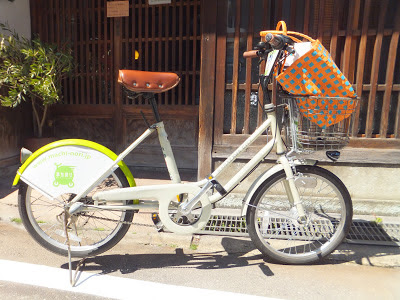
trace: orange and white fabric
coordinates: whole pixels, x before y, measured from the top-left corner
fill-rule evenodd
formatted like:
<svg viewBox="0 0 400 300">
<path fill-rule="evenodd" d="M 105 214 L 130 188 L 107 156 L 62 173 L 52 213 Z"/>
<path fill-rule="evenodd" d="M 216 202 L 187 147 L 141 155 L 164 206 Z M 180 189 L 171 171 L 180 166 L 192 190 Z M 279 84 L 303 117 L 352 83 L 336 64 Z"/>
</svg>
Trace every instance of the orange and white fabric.
<svg viewBox="0 0 400 300">
<path fill-rule="evenodd" d="M 277 80 L 284 90 L 291 94 L 302 96 L 301 98 L 296 98 L 298 106 L 302 114 L 321 127 L 325 128 L 337 123 L 350 116 L 356 105 L 356 100 L 330 99 L 317 99 L 307 98 L 306 96 L 329 97 L 337 97 L 356 98 L 357 96 L 352 86 L 336 65 L 329 53 L 318 40 L 314 40 L 306 35 L 286 30 L 286 26 L 282 20 L 275 31 L 265 31 L 261 32 L 262 37 L 268 33 L 278 33 L 287 35 L 293 38 L 292 35 L 297 35 L 307 39 L 311 44 L 311 48 L 309 51 L 292 62 L 290 66 L 277 76 Z M 295 42 L 300 40 L 294 38 Z M 282 27 L 281 31 L 277 30 Z"/>
</svg>

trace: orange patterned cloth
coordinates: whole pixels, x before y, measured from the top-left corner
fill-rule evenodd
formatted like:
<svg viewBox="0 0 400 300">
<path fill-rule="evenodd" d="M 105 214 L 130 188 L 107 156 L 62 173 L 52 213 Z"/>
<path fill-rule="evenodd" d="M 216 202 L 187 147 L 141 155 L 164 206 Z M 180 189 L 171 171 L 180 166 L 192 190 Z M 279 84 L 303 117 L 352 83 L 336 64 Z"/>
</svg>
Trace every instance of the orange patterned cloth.
<svg viewBox="0 0 400 300">
<path fill-rule="evenodd" d="M 312 44 L 311 50 L 299 58 L 276 78 L 284 90 L 294 95 L 305 96 L 357 98 L 357 96 L 352 86 L 333 61 L 329 53 L 317 39 Z M 350 116 L 354 110 L 356 105 L 356 100 L 325 99 L 327 100 L 303 98 L 297 98 L 297 102 L 300 110 L 304 115 L 319 126 L 325 128 L 337 123 Z"/>
<path fill-rule="evenodd" d="M 296 98 L 297 104 L 302 114 L 307 118 L 322 128 L 326 128 L 339 122 L 351 116 L 356 106 L 356 99 L 341 99 L 323 98 L 319 99 L 309 98 Z"/>
</svg>

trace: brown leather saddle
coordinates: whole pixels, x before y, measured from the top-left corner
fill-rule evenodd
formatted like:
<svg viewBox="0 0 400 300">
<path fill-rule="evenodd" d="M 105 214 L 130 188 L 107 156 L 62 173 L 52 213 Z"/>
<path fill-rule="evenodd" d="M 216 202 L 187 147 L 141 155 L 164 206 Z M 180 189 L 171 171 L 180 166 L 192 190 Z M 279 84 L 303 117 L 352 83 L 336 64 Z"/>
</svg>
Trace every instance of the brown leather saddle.
<svg viewBox="0 0 400 300">
<path fill-rule="evenodd" d="M 119 70 L 118 82 L 122 84 L 125 88 L 133 92 L 140 93 L 159 93 L 167 91 L 175 87 L 179 83 L 180 79 L 178 75 L 174 73 L 160 72 L 141 71 L 135 70 Z"/>
</svg>

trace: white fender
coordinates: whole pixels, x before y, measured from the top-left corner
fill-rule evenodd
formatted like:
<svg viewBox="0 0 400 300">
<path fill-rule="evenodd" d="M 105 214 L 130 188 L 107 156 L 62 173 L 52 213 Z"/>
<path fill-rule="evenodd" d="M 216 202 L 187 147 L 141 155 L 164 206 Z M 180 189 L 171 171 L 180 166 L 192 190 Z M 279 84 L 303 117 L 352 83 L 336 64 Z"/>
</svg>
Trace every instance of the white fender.
<svg viewBox="0 0 400 300">
<path fill-rule="evenodd" d="M 243 203 L 242 207 L 241 216 L 246 216 L 248 207 L 249 207 L 249 203 L 257 189 L 258 189 L 263 182 L 276 173 L 284 169 L 282 164 L 277 164 L 266 171 L 257 178 L 253 183 L 246 194 L 245 198 L 243 199 Z M 311 160 L 307 159 L 305 160 L 295 160 L 294 163 L 295 166 L 302 165 L 316 165 L 317 161 L 315 160 Z"/>
<path fill-rule="evenodd" d="M 259 176 L 253 183 L 250 187 L 244 199 L 243 198 L 243 203 L 242 207 L 241 216 L 246 216 L 248 205 L 255 192 L 263 182 L 274 174 L 282 170 L 283 170 L 283 166 L 281 164 L 277 164 L 266 171 Z"/>
</svg>

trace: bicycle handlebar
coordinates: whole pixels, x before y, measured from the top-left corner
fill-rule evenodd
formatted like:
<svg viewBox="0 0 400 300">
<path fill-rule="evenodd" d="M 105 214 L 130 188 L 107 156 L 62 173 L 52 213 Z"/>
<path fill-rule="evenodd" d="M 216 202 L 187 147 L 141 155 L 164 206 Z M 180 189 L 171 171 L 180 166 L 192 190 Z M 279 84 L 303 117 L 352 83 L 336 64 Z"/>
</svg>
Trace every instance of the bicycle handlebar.
<svg viewBox="0 0 400 300">
<path fill-rule="evenodd" d="M 281 50 L 285 46 L 286 42 L 282 36 L 278 35 L 273 35 L 275 34 L 268 33 L 265 37 L 266 42 L 268 42 L 274 49 Z"/>
<path fill-rule="evenodd" d="M 259 50 L 249 50 L 251 51 L 246 51 L 243 53 L 243 57 L 246 58 L 255 58 L 260 56 Z"/>
<path fill-rule="evenodd" d="M 267 33 L 269 34 L 266 34 L 265 39 L 266 43 L 262 42 L 260 43 L 263 44 L 269 43 L 273 49 L 278 50 L 286 50 L 289 54 L 293 54 L 294 50 L 292 46 L 294 42 L 290 37 L 282 35 L 276 35 L 271 33 Z M 256 46 L 255 48 L 260 50 L 252 50 L 246 51 L 243 53 L 243 57 L 246 58 L 251 58 L 264 57 L 270 52 L 267 50 L 265 50 L 265 46 L 263 47 L 258 47 Z"/>
</svg>

